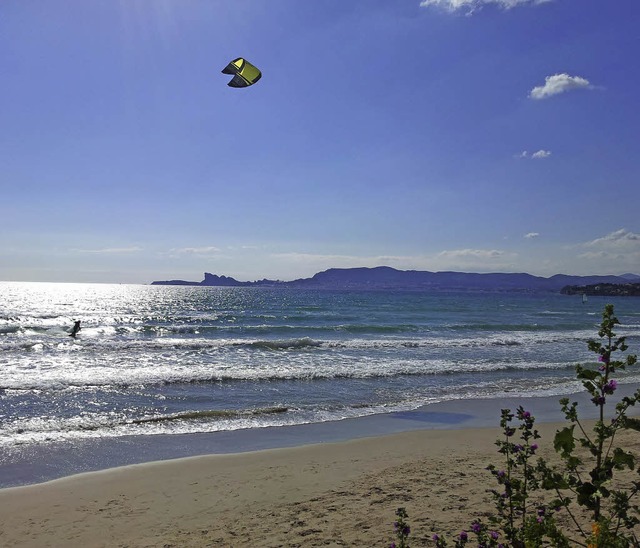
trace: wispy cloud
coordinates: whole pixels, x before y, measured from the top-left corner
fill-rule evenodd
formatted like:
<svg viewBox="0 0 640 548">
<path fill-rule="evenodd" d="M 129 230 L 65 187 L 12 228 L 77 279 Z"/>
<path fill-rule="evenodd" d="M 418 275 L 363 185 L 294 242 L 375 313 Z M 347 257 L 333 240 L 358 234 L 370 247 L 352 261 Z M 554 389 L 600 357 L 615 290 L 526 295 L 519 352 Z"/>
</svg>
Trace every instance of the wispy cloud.
<svg viewBox="0 0 640 548">
<path fill-rule="evenodd" d="M 172 257 L 186 256 L 207 257 L 219 254 L 221 250 L 217 247 L 213 246 L 203 246 L 201 247 L 193 247 L 173 248 L 160 254 Z"/>
<path fill-rule="evenodd" d="M 458 250 L 446 250 L 439 253 L 438 256 L 443 258 L 452 259 L 469 259 L 467 258 L 476 259 L 497 259 L 504 256 L 505 252 L 498 250 L 467 249 L 466 249 L 462 249 Z"/>
<path fill-rule="evenodd" d="M 589 251 L 579 255 L 578 258 L 588 261 L 589 263 L 598 267 L 600 271 L 607 273 L 611 273 L 616 271 L 620 273 L 625 271 L 638 273 L 638 266 L 640 263 L 640 248 L 630 249 L 624 249 L 617 247 L 612 247 L 607 250 Z"/>
<path fill-rule="evenodd" d="M 176 253 L 180 255 L 210 255 L 213 253 L 219 253 L 221 248 L 210 245 L 203 247 L 178 247 L 171 250 L 172 253 Z"/>
<path fill-rule="evenodd" d="M 534 87 L 529 94 L 530 99 L 541 100 L 575 89 L 592 89 L 594 86 L 585 78 L 578 76 L 571 76 L 565 73 L 546 76 L 544 85 Z"/>
<path fill-rule="evenodd" d="M 552 155 L 551 151 L 541 149 L 533 153 L 530 153 L 526 150 L 519 153 L 514 157 L 518 158 L 541 159 L 547 158 Z"/>
<path fill-rule="evenodd" d="M 533 239 L 538 237 L 541 235 L 537 232 L 531 232 L 524 235 L 525 240 L 526 239 Z"/>
<path fill-rule="evenodd" d="M 103 254 L 122 254 L 135 253 L 143 250 L 142 248 L 135 246 L 130 247 L 116 248 L 89 249 L 74 249 L 71 250 L 80 253 Z"/>
<path fill-rule="evenodd" d="M 498 249 L 478 249 L 467 248 L 463 249 L 454 249 L 442 251 L 428 261 L 433 266 L 433 270 L 441 271 L 445 270 L 475 272 L 485 272 L 512 271 L 518 262 L 518 254 L 512 251 L 506 251 Z"/>
<path fill-rule="evenodd" d="M 588 252 L 578 255 L 579 258 L 591 260 L 596 260 L 607 259 L 611 257 L 612 256 L 608 253 L 604 251 L 598 251 L 596 252 Z"/>
<path fill-rule="evenodd" d="M 534 159 L 542 159 L 547 158 L 552 155 L 551 151 L 543 150 L 542 149 L 532 154 L 531 158 Z"/>
<path fill-rule="evenodd" d="M 423 0 L 419 3 L 421 7 L 430 7 L 432 6 L 444 9 L 450 12 L 454 12 L 464 10 L 468 16 L 488 5 L 494 5 L 506 10 L 521 6 L 546 4 L 554 0 Z"/>
<path fill-rule="evenodd" d="M 608 247 L 612 246 L 621 247 L 640 247 L 640 234 L 636 234 L 623 228 L 610 233 L 602 237 L 585 243 L 584 245 L 588 247 Z"/>
<path fill-rule="evenodd" d="M 319 265 L 331 265 L 331 267 L 346 268 L 352 267 L 356 265 L 368 267 L 397 264 L 409 261 L 414 261 L 417 257 L 409 256 L 393 256 L 389 255 L 381 256 L 357 256 L 333 254 L 319 254 L 290 252 L 288 253 L 277 253 L 271 254 L 271 258 L 301 263 Z"/>
</svg>

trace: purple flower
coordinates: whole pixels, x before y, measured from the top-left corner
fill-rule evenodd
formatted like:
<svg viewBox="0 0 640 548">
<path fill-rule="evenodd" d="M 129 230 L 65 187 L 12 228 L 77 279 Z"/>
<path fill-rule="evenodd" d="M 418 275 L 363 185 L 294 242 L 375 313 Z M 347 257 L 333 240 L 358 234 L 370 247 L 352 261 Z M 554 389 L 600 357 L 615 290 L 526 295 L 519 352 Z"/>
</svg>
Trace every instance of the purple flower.
<svg viewBox="0 0 640 548">
<path fill-rule="evenodd" d="M 395 542 L 394 542 L 390 544 L 390 548 L 396 548 L 396 546 Z"/>
<path fill-rule="evenodd" d="M 617 381 L 615 380 L 610 380 L 604 385 L 603 390 L 605 394 L 613 394 L 617 387 Z"/>
<path fill-rule="evenodd" d="M 469 540 L 468 539 L 468 535 L 466 531 L 462 531 L 459 536 L 460 540 L 465 541 Z"/>
<path fill-rule="evenodd" d="M 497 540 L 499 536 L 499 533 L 496 531 L 492 531 L 491 530 L 490 535 L 493 540 Z"/>
<path fill-rule="evenodd" d="M 534 443 L 530 447 L 531 452 L 533 455 L 538 448 L 538 445 Z"/>
<path fill-rule="evenodd" d="M 523 414 L 523 418 L 526 419 L 532 418 L 531 417 L 531 413 L 529 411 L 525 411 Z"/>
<path fill-rule="evenodd" d="M 438 534 L 435 534 L 432 536 L 432 540 L 437 542 L 440 538 Z"/>
<path fill-rule="evenodd" d="M 481 527 L 480 523 L 476 522 L 472 524 L 471 528 L 474 533 L 480 533 L 481 529 Z"/>
<path fill-rule="evenodd" d="M 497 477 L 500 478 L 504 478 L 506 476 L 506 472 L 503 470 L 501 470 L 497 472 Z"/>
<path fill-rule="evenodd" d="M 593 398 L 592 397 L 592 401 L 596 406 L 605 404 L 606 403 L 606 399 L 602 396 L 597 396 Z"/>
<path fill-rule="evenodd" d="M 599 362 L 604 362 L 602 363 L 608 364 L 609 362 L 609 356 L 607 355 L 600 355 L 598 359 Z"/>
</svg>

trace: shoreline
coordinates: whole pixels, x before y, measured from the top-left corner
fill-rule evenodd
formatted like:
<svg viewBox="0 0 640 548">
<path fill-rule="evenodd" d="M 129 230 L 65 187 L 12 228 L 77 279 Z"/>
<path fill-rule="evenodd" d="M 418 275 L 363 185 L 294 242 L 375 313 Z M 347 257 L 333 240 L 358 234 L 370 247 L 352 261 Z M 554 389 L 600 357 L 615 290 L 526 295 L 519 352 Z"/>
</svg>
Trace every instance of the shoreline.
<svg viewBox="0 0 640 548">
<path fill-rule="evenodd" d="M 84 473 L 103 471 L 121 467 L 191 457 L 248 453 L 265 450 L 289 448 L 386 436 L 405 432 L 443 430 L 463 430 L 498 427 L 501 408 L 515 409 L 521 404 L 536 417 L 537 424 L 558 423 L 564 420 L 558 401 L 563 397 L 579 402 L 579 411 L 584 419 L 596 419 L 595 409 L 585 392 L 563 396 L 515 397 L 496 399 L 452 400 L 435 403 L 410 411 L 373 415 L 330 422 L 195 434 L 132 436 L 116 438 L 89 439 L 67 443 L 63 442 L 44 446 L 15 446 L 0 457 L 0 489 L 38 484 Z M 640 388 L 637 384 L 620 385 L 615 397 L 616 401 Z M 631 409 L 631 415 L 640 411 Z"/>
<path fill-rule="evenodd" d="M 449 477 L 459 480 L 461 476 L 451 466 L 471 470 L 470 462 L 451 457 L 458 451 L 479 463 L 490 450 L 497 429 L 474 429 L 470 430 L 423 430 L 341 442 L 325 443 L 236 454 L 201 456 L 134 465 L 76 475 L 40 484 L 0 490 L 0 544 L 21 547 L 51 546 L 92 547 L 124 546 L 131 547 L 175 547 L 236 546 L 259 547 L 294 546 L 388 546 L 392 539 L 394 515 L 397 506 L 407 506 L 411 518 L 420 518 L 412 503 L 420 501 L 415 490 L 404 484 L 407 479 L 413 484 L 420 474 L 434 475 L 443 486 Z"/>
<path fill-rule="evenodd" d="M 452 537 L 494 509 L 489 490 L 496 484 L 486 467 L 489 463 L 501 463 L 494 441 L 501 436 L 499 427 L 464 429 L 426 429 L 352 440 L 232 454 L 210 455 L 139 464 L 70 476 L 45 483 L 0 490 L 0 545 L 19 547 L 67 547 L 202 548 L 213 546 L 261 547 L 344 546 L 388 547 L 394 539 L 393 524 L 397 507 L 407 508 L 411 529 L 410 546 L 428 546 L 434 532 Z M 551 456 L 553 433 L 562 423 L 536 424 L 541 434 L 539 456 Z M 628 431 L 620 440 L 626 448 L 638 453 L 640 440 Z"/>
<path fill-rule="evenodd" d="M 496 483 L 485 467 L 503 462 L 494 441 L 502 436 L 499 426 L 499 408 L 522 405 L 536 416 L 536 426 L 541 434 L 538 455 L 553 459 L 553 434 L 563 425 L 556 396 L 552 397 L 444 402 L 410 412 L 357 419 L 282 430 L 276 440 L 252 431 L 230 436 L 229 450 L 248 442 L 254 449 L 142 462 L 68 475 L 42 483 L 0 489 L 0 545 L 24 548 L 56 547 L 199 548 L 222 546 L 261 548 L 321 546 L 357 546 L 388 547 L 394 539 L 395 509 L 406 507 L 412 531 L 409 539 L 411 546 L 428 546 L 434 532 L 452 537 L 470 526 L 472 520 L 494 510 L 490 492 Z M 617 441 L 637 455 L 640 451 L 640 439 L 635 432 L 622 432 Z M 579 405 L 587 427 L 594 425 L 590 406 Z M 635 388 L 629 384 L 620 390 L 620 397 Z M 586 399 L 581 393 L 569 399 L 582 403 Z M 197 435 L 200 441 L 212 435 Z M 206 442 L 201 449 L 213 449 Z"/>
</svg>

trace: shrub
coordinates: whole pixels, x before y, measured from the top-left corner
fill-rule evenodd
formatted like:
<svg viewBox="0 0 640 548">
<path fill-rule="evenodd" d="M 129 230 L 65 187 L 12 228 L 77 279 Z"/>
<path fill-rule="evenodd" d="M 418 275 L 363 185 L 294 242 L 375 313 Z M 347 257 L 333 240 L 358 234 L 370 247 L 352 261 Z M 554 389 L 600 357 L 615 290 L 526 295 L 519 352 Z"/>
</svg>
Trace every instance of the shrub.
<svg viewBox="0 0 640 548">
<path fill-rule="evenodd" d="M 640 541 L 634 529 L 640 522 L 640 510 L 638 504 L 640 481 L 632 480 L 622 487 L 613 482 L 616 472 L 626 469 L 640 473 L 636 455 L 616 445 L 616 434 L 623 429 L 640 430 L 640 419 L 628 417 L 628 409 L 640 401 L 640 388 L 633 396 L 623 398 L 616 404 L 610 419 L 606 415 L 618 386 L 614 376 L 616 372 L 636 363 L 636 355 L 613 359 L 628 349 L 624 337 L 617 337 L 613 329 L 620 323 L 615 316 L 613 305 L 606 305 L 598 334 L 599 340 L 588 340 L 588 348 L 599 356 L 596 365 L 577 365 L 576 374 L 598 410 L 598 417 L 591 432 L 579 419 L 578 403 L 565 398 L 559 401 L 568 424 L 556 432 L 553 445 L 560 459 L 560 466 L 551 466 L 545 459 L 539 458 L 534 462 L 539 436 L 533 415 L 520 405 L 514 414 L 508 409 L 502 409 L 500 424 L 504 436 L 495 442 L 504 460 L 504 467 L 491 465 L 487 468 L 497 481 L 498 487 L 492 491 L 496 513 L 489 518 L 489 523 L 476 519 L 452 541 L 456 548 L 465 546 L 473 535 L 478 548 L 493 547 L 534 548 L 542 546 L 603 548 L 640 547 Z M 408 548 L 407 538 L 409 530 L 405 508 L 397 510 L 396 534 L 400 544 L 394 546 Z M 575 527 L 570 530 L 559 525 L 557 519 L 558 513 L 566 513 Z M 447 539 L 437 534 L 431 538 L 438 548 L 448 546 Z M 576 510 L 587 514 L 591 527 L 585 530 Z M 401 536 L 398 523 L 406 533 Z M 519 425 L 512 425 L 515 417 Z"/>
</svg>

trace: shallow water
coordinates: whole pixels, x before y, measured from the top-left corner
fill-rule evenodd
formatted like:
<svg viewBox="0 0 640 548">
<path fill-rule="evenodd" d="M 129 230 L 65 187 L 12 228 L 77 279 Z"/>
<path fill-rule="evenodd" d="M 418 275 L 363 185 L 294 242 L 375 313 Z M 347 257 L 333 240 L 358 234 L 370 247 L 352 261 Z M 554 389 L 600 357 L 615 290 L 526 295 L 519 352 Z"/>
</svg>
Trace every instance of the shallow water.
<svg viewBox="0 0 640 548">
<path fill-rule="evenodd" d="M 584 305 L 579 298 L 554 294 L 315 291 L 290 289 L 19 283 L 0 282 L 0 449 L 126 436 L 215 432 L 273 426 L 319 423 L 353 417 L 410 410 L 435 402 L 475 398 L 497 399 L 514 396 L 567 394 L 581 389 L 574 379 L 574 364 L 594 361 L 585 340 L 596 335 L 602 309 L 609 299 L 593 297 Z M 640 353 L 640 299 L 623 298 L 613 301 L 622 324 L 617 333 L 627 335 L 631 352 Z M 75 319 L 83 323 L 77 339 L 68 336 Z M 640 382 L 639 373 L 632 372 L 622 377 L 623 382 Z"/>
</svg>

